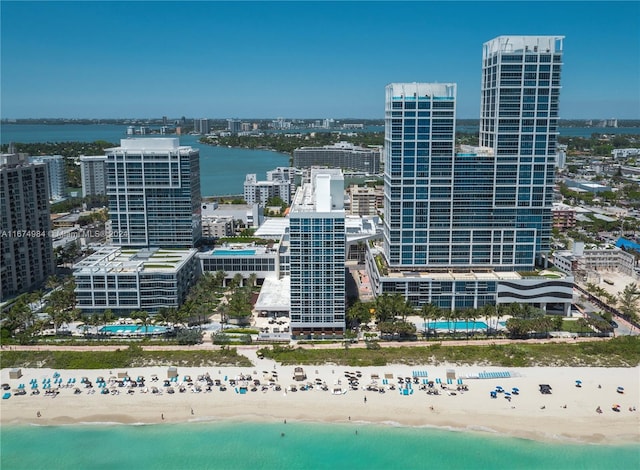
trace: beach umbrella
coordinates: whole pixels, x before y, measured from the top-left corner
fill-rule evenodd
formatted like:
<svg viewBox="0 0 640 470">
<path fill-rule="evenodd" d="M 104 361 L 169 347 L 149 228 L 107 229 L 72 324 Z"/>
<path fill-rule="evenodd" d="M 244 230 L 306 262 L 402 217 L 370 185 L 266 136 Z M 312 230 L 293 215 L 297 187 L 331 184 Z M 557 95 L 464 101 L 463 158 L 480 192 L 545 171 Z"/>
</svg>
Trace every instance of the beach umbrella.
<svg viewBox="0 0 640 470">
<path fill-rule="evenodd" d="M 617 392 L 620 393 L 624 393 L 624 388 L 620 386 L 618 387 L 617 388 Z"/>
</svg>

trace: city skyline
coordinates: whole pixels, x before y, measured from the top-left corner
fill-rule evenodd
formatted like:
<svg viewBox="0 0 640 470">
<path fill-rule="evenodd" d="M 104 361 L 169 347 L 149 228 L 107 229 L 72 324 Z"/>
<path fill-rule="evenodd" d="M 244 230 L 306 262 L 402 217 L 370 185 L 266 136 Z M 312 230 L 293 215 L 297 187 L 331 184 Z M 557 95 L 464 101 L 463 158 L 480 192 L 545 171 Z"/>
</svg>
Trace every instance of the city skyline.
<svg viewBox="0 0 640 470">
<path fill-rule="evenodd" d="M 285 117 L 289 118 L 320 117 L 382 119 L 383 87 L 392 82 L 454 82 L 458 84 L 458 118 L 474 119 L 479 117 L 481 75 L 478 71 L 482 58 L 476 45 L 500 35 L 563 35 L 568 48 L 567 66 L 563 73 L 562 119 L 603 118 L 640 119 L 640 45 L 629 36 L 640 28 L 640 3 L 630 2 L 215 2 L 1 2 L 2 118 L 115 118 L 130 116 Z"/>
</svg>

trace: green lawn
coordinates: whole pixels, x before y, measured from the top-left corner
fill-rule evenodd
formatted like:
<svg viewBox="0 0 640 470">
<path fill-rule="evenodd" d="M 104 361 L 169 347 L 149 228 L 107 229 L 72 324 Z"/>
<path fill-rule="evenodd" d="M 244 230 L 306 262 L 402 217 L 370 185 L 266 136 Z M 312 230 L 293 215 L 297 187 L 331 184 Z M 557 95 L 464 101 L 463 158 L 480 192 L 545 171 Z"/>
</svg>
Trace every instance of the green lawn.
<svg viewBox="0 0 640 470">
<path fill-rule="evenodd" d="M 252 365 L 248 358 L 237 354 L 236 349 L 229 349 L 217 351 L 190 350 L 172 351 L 143 351 L 140 347 L 132 346 L 115 352 L 93 351 L 2 351 L 0 358 L 1 368 L 12 368 L 16 367 L 31 368 L 70 369 L 109 369 L 133 367 L 158 366 L 209 367 L 231 366 L 248 367 Z"/>
<path fill-rule="evenodd" d="M 362 349 L 358 348 L 322 350 L 281 347 L 267 348 L 260 350 L 265 357 L 274 359 L 285 365 L 301 364 L 316 365 L 329 363 L 352 366 L 384 366 L 390 364 L 402 364 L 415 365 L 449 363 L 461 365 L 477 364 L 510 367 L 553 366 L 591 366 L 614 367 L 633 367 L 640 364 L 640 337 L 620 337 L 611 340 L 573 343 L 558 343 L 536 344 L 516 343 L 504 345 L 492 345 L 440 346 L 383 348 L 378 350 Z"/>
</svg>

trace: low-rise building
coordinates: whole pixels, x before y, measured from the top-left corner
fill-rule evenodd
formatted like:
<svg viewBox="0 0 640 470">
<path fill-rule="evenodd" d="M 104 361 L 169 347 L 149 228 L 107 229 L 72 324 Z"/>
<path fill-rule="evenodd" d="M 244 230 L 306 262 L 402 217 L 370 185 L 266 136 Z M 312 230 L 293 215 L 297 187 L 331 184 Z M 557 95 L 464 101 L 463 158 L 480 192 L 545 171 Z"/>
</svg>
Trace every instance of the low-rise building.
<svg viewBox="0 0 640 470">
<path fill-rule="evenodd" d="M 234 236 L 235 234 L 235 229 L 234 218 L 231 216 L 203 216 L 202 221 L 202 233 L 204 238 L 218 238 Z"/>
<path fill-rule="evenodd" d="M 222 246 L 196 254 L 202 271 L 215 273 L 221 271 L 226 274 L 225 280 L 229 281 L 239 274 L 246 279 L 255 273 L 257 283 L 261 285 L 265 278 L 279 278 L 279 245 L 268 246 L 249 244 L 226 244 Z"/>
<path fill-rule="evenodd" d="M 562 230 L 571 229 L 576 226 L 576 210 L 571 206 L 565 204 L 559 203 L 553 203 L 552 209 L 553 227 Z"/>
<path fill-rule="evenodd" d="M 379 149 L 363 148 L 347 142 L 339 142 L 335 144 L 318 147 L 303 147 L 294 150 L 293 161 L 293 166 L 297 168 L 309 168 L 315 166 L 325 166 L 331 168 L 347 169 L 359 171 L 362 171 L 368 174 L 378 174 L 380 171 L 380 162 L 381 158 Z"/>
<path fill-rule="evenodd" d="M 73 274 L 76 285 L 75 289 L 77 306 L 84 314 L 100 313 L 107 309 L 118 315 L 127 315 L 135 311 L 142 310 L 155 314 L 162 308 L 178 308 L 183 304 L 190 288 L 198 279 L 199 269 L 195 249 L 160 249 L 156 248 L 128 249 L 112 246 L 105 246 L 75 265 Z"/>
</svg>

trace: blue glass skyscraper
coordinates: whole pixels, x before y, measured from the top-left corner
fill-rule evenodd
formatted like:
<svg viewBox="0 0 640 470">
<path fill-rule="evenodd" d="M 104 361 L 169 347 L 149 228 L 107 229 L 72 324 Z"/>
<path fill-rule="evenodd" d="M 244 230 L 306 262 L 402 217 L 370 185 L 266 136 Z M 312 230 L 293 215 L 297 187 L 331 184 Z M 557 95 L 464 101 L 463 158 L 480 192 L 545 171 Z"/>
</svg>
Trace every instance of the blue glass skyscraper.
<svg viewBox="0 0 640 470">
<path fill-rule="evenodd" d="M 494 156 L 494 186 L 492 202 L 493 213 L 498 226 L 506 228 L 501 235 L 513 240 L 513 255 L 504 252 L 494 263 L 504 266 L 512 264 L 519 269 L 534 265 L 535 258 L 549 252 L 552 221 L 551 211 L 553 194 L 554 170 L 558 129 L 558 113 L 563 41 L 563 36 L 500 36 L 484 44 L 480 133 L 480 145 L 489 148 Z"/>
<path fill-rule="evenodd" d="M 554 36 L 498 37 L 484 44 L 480 139 L 480 147 L 455 152 L 456 85 L 431 83 L 393 83 L 386 87 L 385 128 L 385 194 L 384 251 L 390 270 L 466 271 L 474 270 L 523 271 L 532 269 L 540 256 L 548 252 L 551 229 L 551 209 L 557 136 L 559 80 L 562 57 L 562 38 Z"/>
</svg>

